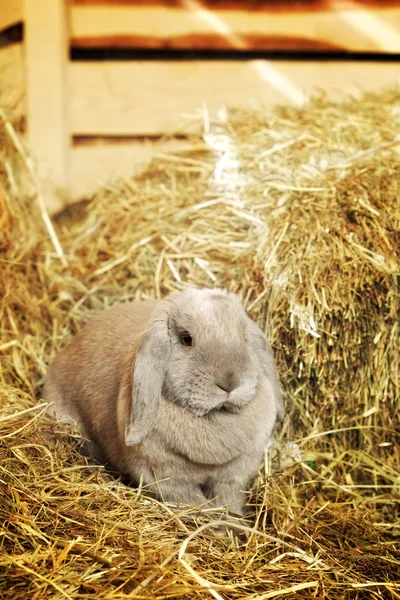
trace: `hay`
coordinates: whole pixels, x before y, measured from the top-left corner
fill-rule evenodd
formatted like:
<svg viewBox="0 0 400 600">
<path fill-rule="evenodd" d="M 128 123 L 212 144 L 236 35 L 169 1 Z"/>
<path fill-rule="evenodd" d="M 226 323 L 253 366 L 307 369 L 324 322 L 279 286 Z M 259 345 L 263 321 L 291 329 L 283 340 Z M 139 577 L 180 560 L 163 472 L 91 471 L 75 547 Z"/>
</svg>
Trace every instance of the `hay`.
<svg viewBox="0 0 400 600">
<path fill-rule="evenodd" d="M 201 144 L 191 153 L 160 157 L 134 178 L 104 186 L 89 204 L 72 209 L 58 219 L 55 227 L 67 264 L 61 262 L 40 211 L 31 203 L 36 190 L 26 153 L 17 150 L 3 119 L 1 127 L 0 210 L 1 369 L 0 374 L 0 596 L 6 598 L 212 598 L 258 600 L 277 597 L 316 598 L 400 598 L 399 330 L 398 259 L 400 212 L 398 124 L 400 111 L 400 91 L 392 90 L 335 103 L 319 97 L 302 109 L 282 107 L 271 112 L 235 111 L 205 129 L 209 151 Z M 117 301 L 160 296 L 188 284 L 225 286 L 238 293 L 272 341 L 278 360 L 289 413 L 279 434 L 278 457 L 267 456 L 249 497 L 249 512 L 254 526 L 246 540 L 216 538 L 209 523 L 224 515 L 180 507 L 177 512 L 119 481 L 99 465 L 88 464 L 79 453 L 79 434 L 44 417 L 42 404 L 34 404 L 50 359 L 91 314 Z"/>
</svg>

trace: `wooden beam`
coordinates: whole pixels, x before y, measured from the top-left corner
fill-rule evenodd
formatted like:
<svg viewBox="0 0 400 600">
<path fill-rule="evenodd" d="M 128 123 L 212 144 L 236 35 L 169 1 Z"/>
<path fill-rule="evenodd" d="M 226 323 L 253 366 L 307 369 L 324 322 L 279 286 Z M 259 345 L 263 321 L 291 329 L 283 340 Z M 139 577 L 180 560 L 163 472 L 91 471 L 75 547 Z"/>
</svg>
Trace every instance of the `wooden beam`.
<svg viewBox="0 0 400 600">
<path fill-rule="evenodd" d="M 188 0 L 180 5 L 158 2 L 151 5 L 140 3 L 110 3 L 105 2 L 82 4 L 82 0 L 75 0 L 71 7 L 71 42 L 74 47 L 188 48 L 208 49 L 269 50 L 332 50 L 387 52 L 400 52 L 400 7 L 385 3 L 365 4 L 349 0 L 334 3 L 286 2 L 258 4 L 256 8 L 239 3 L 234 7 L 224 8 L 224 3 L 215 3 L 213 9 L 196 0 Z"/>
<path fill-rule="evenodd" d="M 71 157 L 72 202 L 84 197 L 88 197 L 97 191 L 102 184 L 111 183 L 121 177 L 128 177 L 132 176 L 155 156 L 161 153 L 172 153 L 193 148 L 193 143 L 188 140 L 177 140 L 155 141 L 140 139 L 124 141 L 120 140 L 95 139 L 91 141 L 81 142 L 73 145 Z"/>
<path fill-rule="evenodd" d="M 259 77 L 258 73 L 247 62 L 158 61 L 142 62 L 72 62 L 71 67 L 71 111 L 73 135 L 156 135 L 185 133 L 191 120 L 190 115 L 196 118 L 202 105 L 206 105 L 211 114 L 215 115 L 222 104 L 245 105 L 252 99 L 269 103 L 285 100 L 285 96 Z"/>
<path fill-rule="evenodd" d="M 357 94 L 362 89 L 376 89 L 382 86 L 393 84 L 400 80 L 400 63 L 366 62 L 264 61 L 173 61 L 123 62 L 72 62 L 71 67 L 71 115 L 73 135 L 102 136 L 156 135 L 184 133 L 193 121 L 189 115 L 198 116 L 202 107 L 206 107 L 211 116 L 215 116 L 221 105 L 234 106 L 269 106 L 275 103 L 297 102 L 319 89 L 324 89 L 331 95 L 338 97 L 344 94 Z"/>
<path fill-rule="evenodd" d="M 24 11 L 23 0 L 1 0 L 0 15 L 0 32 L 10 27 L 22 22 L 24 19 Z"/>
<path fill-rule="evenodd" d="M 50 196 L 49 204 L 62 206 L 63 199 L 69 195 L 69 173 L 68 158 L 70 143 L 70 131 L 67 106 L 68 100 L 67 72 L 68 50 L 68 43 L 66 21 L 66 8 L 63 0 L 25 0 L 25 61 L 26 69 L 28 141 L 39 168 L 40 177 L 47 182 Z"/>
<path fill-rule="evenodd" d="M 385 7 L 392 7 L 397 0 L 335 0 L 334 4 L 329 0 L 223 0 L 201 0 L 201 3 L 204 8 L 212 10 L 243 10 L 255 12 L 266 10 L 278 12 L 286 12 L 290 11 L 299 12 L 309 12 L 313 10 L 323 10 L 330 11 L 336 8 L 348 8 L 353 6 L 355 1 L 372 8 Z M 164 6 L 180 8 L 192 0 L 69 0 L 72 5 L 128 5 L 153 7 Z"/>
</svg>

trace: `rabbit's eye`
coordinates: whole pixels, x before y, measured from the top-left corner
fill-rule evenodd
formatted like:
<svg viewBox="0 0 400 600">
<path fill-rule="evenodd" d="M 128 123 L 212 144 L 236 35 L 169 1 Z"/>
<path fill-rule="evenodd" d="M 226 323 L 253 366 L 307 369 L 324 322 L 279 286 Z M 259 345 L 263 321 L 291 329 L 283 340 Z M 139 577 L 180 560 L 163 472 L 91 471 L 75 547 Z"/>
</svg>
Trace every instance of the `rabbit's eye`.
<svg viewBox="0 0 400 600">
<path fill-rule="evenodd" d="M 192 338 L 188 332 L 184 332 L 180 334 L 179 338 L 182 345 L 187 346 L 192 346 Z"/>
</svg>

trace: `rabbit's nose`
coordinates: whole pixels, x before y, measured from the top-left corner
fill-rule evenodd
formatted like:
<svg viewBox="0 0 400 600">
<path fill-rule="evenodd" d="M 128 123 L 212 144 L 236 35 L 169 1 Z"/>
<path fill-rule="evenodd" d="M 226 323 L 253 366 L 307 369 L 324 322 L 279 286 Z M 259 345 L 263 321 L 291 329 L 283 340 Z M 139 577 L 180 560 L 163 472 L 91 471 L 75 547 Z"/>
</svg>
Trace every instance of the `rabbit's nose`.
<svg viewBox="0 0 400 600">
<path fill-rule="evenodd" d="M 229 393 L 236 389 L 240 384 L 240 380 L 238 376 L 233 372 L 228 372 L 218 379 L 216 383 L 217 387 Z"/>
</svg>

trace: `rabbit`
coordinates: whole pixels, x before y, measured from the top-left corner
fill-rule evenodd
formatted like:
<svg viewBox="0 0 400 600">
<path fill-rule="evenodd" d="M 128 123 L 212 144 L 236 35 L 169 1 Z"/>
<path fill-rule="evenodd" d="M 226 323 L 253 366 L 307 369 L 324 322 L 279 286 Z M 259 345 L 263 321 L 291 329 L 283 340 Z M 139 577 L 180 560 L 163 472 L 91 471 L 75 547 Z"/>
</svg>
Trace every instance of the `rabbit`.
<svg viewBox="0 0 400 600">
<path fill-rule="evenodd" d="M 246 486 L 256 473 L 275 423 L 284 417 L 282 398 L 270 345 L 261 330 L 247 315 L 237 296 L 222 289 L 201 289 L 189 288 L 160 300 L 138 301 L 119 304 L 91 318 L 83 328 L 62 350 L 49 367 L 44 383 L 43 398 L 49 404 L 48 413 L 62 421 L 73 422 L 90 442 L 88 453 L 101 462 L 110 464 L 137 485 L 139 481 L 160 500 L 188 505 L 211 503 L 215 506 L 228 506 L 232 514 L 244 515 Z"/>
</svg>

